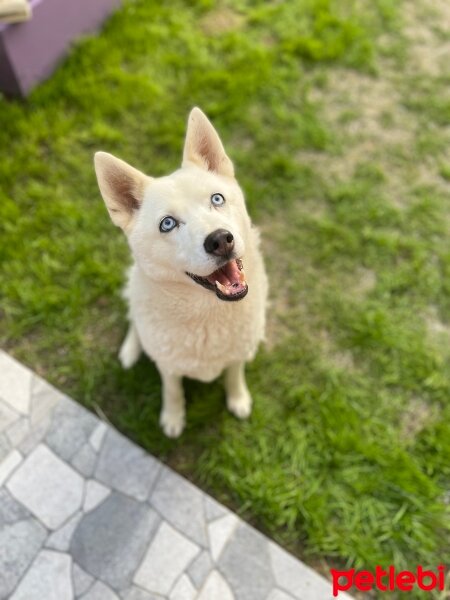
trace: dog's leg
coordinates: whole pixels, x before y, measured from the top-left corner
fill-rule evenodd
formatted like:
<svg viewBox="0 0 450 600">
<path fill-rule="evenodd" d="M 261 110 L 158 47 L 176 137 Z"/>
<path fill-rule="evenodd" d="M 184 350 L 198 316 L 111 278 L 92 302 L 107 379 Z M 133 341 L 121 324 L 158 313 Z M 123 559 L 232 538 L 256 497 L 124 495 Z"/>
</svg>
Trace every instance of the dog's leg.
<svg viewBox="0 0 450 600">
<path fill-rule="evenodd" d="M 225 386 L 227 398 L 227 407 L 234 415 L 241 419 L 247 418 L 251 414 L 252 401 L 245 379 L 245 365 L 244 361 L 239 363 L 234 363 L 226 369 L 225 376 Z"/>
<path fill-rule="evenodd" d="M 162 409 L 160 417 L 160 424 L 164 432 L 168 437 L 173 438 L 179 437 L 184 428 L 185 422 L 185 401 L 182 383 L 182 378 L 159 369 L 162 381 Z"/>
<path fill-rule="evenodd" d="M 134 324 L 131 322 L 126 336 L 119 351 L 119 359 L 123 368 L 127 369 L 133 366 L 137 362 L 142 350 L 141 344 Z"/>
</svg>

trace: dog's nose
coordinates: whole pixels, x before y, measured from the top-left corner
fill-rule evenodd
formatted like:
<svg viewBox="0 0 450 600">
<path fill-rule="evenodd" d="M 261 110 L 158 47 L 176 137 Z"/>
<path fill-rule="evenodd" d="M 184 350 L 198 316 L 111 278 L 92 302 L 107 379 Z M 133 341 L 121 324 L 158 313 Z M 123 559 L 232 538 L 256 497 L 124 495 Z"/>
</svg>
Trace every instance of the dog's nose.
<svg viewBox="0 0 450 600">
<path fill-rule="evenodd" d="M 217 229 L 211 233 L 207 236 L 204 242 L 204 247 L 206 252 L 218 256 L 225 256 L 231 253 L 234 247 L 234 238 L 231 232 L 224 229 Z"/>
</svg>

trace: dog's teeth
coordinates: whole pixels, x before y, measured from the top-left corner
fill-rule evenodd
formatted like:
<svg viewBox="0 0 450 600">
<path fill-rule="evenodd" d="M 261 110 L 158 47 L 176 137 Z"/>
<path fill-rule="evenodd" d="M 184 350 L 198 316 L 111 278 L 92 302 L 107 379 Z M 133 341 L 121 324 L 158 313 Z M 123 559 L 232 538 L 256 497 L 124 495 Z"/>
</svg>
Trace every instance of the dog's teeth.
<svg viewBox="0 0 450 600">
<path fill-rule="evenodd" d="M 240 271 L 239 274 L 239 278 L 241 283 L 245 283 L 245 275 L 243 271 Z"/>
<path fill-rule="evenodd" d="M 215 283 L 216 287 L 224 294 L 227 295 L 229 295 L 229 290 L 223 285 L 218 281 L 216 279 Z"/>
</svg>

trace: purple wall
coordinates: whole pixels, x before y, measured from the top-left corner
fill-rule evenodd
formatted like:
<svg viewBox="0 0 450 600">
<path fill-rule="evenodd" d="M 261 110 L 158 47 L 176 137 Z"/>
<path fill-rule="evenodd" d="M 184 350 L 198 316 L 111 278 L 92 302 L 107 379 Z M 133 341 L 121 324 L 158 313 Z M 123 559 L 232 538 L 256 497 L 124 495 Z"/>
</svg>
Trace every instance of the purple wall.
<svg viewBox="0 0 450 600">
<path fill-rule="evenodd" d="M 82 34 L 96 30 L 110 13 L 120 5 L 120 0 L 31 0 L 33 15 L 31 21 L 15 24 L 0 24 L 0 90 L 9 95 L 25 96 L 33 86 L 50 76 L 56 66 L 67 52 L 71 41 Z"/>
</svg>

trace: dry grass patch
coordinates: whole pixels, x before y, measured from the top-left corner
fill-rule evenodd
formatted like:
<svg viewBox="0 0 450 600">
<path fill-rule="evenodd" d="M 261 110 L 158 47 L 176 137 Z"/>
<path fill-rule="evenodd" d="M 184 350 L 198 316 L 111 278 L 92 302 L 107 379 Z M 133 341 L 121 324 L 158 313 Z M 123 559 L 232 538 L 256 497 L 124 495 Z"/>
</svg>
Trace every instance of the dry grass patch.
<svg viewBox="0 0 450 600">
<path fill-rule="evenodd" d="M 244 25 L 245 21 L 245 17 L 237 12 L 228 7 L 221 7 L 209 12 L 201 19 L 200 24 L 203 31 L 208 35 L 216 35 L 238 29 Z"/>
<path fill-rule="evenodd" d="M 419 397 L 413 397 L 403 414 L 400 430 L 400 437 L 408 443 L 413 443 L 415 439 L 422 430 L 434 420 L 438 417 L 439 413 L 438 409 Z"/>
</svg>

